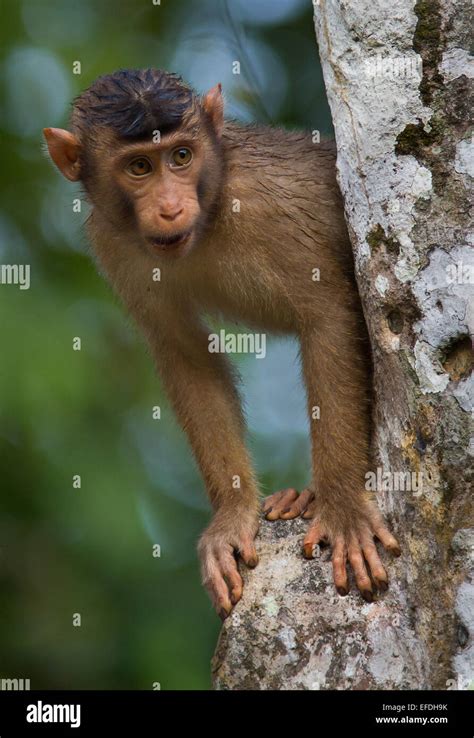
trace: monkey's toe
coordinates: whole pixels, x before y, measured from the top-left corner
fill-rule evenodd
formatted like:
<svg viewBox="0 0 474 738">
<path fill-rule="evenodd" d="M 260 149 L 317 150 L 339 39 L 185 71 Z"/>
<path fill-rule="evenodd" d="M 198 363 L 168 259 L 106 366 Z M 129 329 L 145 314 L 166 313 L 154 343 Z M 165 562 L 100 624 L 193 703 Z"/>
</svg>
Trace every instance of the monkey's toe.
<svg viewBox="0 0 474 738">
<path fill-rule="evenodd" d="M 293 488 L 289 488 L 269 496 L 264 500 L 263 507 L 263 512 L 267 520 L 274 521 L 272 520 L 282 519 L 286 520 L 295 518 L 303 514 L 306 510 L 314 497 L 314 493 L 310 490 L 306 489 L 300 494 Z"/>
<path fill-rule="evenodd" d="M 367 602 L 374 602 L 375 592 L 384 593 L 388 588 L 388 576 L 380 557 L 374 541 L 374 537 L 378 538 L 387 550 L 391 551 L 395 555 L 400 555 L 400 548 L 397 541 L 388 530 L 379 515 L 374 513 L 372 508 L 369 504 L 366 510 L 369 514 L 365 519 L 354 517 L 352 530 L 334 532 L 329 536 L 327 532 L 328 528 L 318 517 L 314 518 L 303 541 L 303 553 L 306 558 L 314 558 L 317 554 L 318 546 L 329 542 L 332 547 L 333 580 L 337 591 L 341 596 L 347 595 L 349 591 L 348 565 L 352 570 L 358 590 L 363 599 Z"/>
<path fill-rule="evenodd" d="M 234 604 L 240 599 L 242 592 L 242 581 L 235 560 L 232 556 L 224 555 L 220 556 L 216 553 L 210 551 L 206 553 L 203 563 L 203 583 L 209 594 L 213 605 L 222 621 L 230 614 Z"/>
</svg>

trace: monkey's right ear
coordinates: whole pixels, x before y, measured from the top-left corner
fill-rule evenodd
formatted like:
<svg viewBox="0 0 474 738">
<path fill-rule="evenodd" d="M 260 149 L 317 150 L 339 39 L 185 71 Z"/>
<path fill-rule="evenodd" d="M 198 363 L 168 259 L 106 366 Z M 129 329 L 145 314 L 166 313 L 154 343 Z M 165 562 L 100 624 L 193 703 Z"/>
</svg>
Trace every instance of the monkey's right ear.
<svg viewBox="0 0 474 738">
<path fill-rule="evenodd" d="M 210 118 L 218 137 L 221 136 L 224 123 L 224 102 L 222 94 L 222 86 L 220 82 L 210 90 L 206 94 L 203 98 L 202 105 L 204 110 Z"/>
<path fill-rule="evenodd" d="M 73 134 L 66 130 L 55 128 L 45 128 L 43 131 L 51 158 L 55 164 L 64 176 L 71 181 L 77 181 L 80 177 L 80 170 L 79 157 L 80 145 L 78 140 Z"/>
</svg>

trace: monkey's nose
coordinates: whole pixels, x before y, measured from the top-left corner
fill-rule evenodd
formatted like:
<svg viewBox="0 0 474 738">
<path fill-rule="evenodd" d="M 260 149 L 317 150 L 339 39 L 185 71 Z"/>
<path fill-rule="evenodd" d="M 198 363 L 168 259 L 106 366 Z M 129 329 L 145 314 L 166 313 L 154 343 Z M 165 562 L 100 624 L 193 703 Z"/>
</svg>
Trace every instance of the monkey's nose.
<svg viewBox="0 0 474 738">
<path fill-rule="evenodd" d="M 162 219 L 170 222 L 175 220 L 183 211 L 183 210 L 182 206 L 181 208 L 173 210 L 162 211 L 160 212 L 160 216 Z"/>
</svg>

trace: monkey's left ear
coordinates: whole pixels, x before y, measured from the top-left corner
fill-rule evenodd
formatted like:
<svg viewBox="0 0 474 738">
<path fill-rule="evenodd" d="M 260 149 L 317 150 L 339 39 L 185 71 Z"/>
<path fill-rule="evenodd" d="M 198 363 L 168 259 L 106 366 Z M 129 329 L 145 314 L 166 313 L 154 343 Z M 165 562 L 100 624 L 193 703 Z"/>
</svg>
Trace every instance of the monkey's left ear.
<svg viewBox="0 0 474 738">
<path fill-rule="evenodd" d="M 80 177 L 80 172 L 79 157 L 80 145 L 78 140 L 73 134 L 66 130 L 54 128 L 45 128 L 43 131 L 51 158 L 63 175 L 71 181 L 77 181 Z"/>
<path fill-rule="evenodd" d="M 203 98 L 202 105 L 203 109 L 207 113 L 211 120 L 218 137 L 221 136 L 224 123 L 224 102 L 222 94 L 222 86 L 220 82 L 210 90 L 206 94 Z"/>
</svg>

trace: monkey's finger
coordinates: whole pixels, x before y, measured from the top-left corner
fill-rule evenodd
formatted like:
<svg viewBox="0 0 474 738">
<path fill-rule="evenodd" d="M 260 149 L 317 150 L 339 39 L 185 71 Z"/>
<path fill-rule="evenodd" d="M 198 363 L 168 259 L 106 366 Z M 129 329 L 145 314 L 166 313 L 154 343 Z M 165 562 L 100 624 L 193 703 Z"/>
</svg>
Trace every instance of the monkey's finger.
<svg viewBox="0 0 474 738">
<path fill-rule="evenodd" d="M 400 546 L 396 538 L 391 533 L 386 526 L 378 508 L 373 505 L 369 505 L 369 518 L 373 536 L 380 540 L 386 550 L 389 550 L 394 556 L 401 556 L 401 551 Z"/>
<path fill-rule="evenodd" d="M 311 501 L 305 511 L 303 512 L 302 517 L 305 519 L 310 519 L 315 517 L 316 511 L 316 501 Z"/>
<path fill-rule="evenodd" d="M 310 489 L 305 489 L 296 499 L 288 505 L 288 507 L 283 509 L 280 515 L 280 519 L 291 519 L 297 517 L 303 513 L 303 512 L 314 497 L 314 493 Z"/>
<path fill-rule="evenodd" d="M 241 598 L 243 590 L 243 581 L 238 569 L 236 561 L 234 557 L 225 558 L 222 562 L 221 566 L 230 594 L 230 598 L 233 605 L 235 605 Z"/>
<path fill-rule="evenodd" d="M 206 561 L 206 576 L 203 581 L 203 583 L 210 596 L 213 605 L 218 615 L 223 620 L 229 615 L 232 609 L 232 604 L 229 597 L 229 591 L 226 583 L 221 573 L 216 560 Z"/>
<path fill-rule="evenodd" d="M 281 517 L 282 511 L 286 509 L 298 498 L 298 494 L 296 490 L 292 488 L 290 488 L 283 491 L 279 499 L 275 501 L 271 509 L 266 514 L 266 518 L 269 520 L 275 520 Z"/>
<path fill-rule="evenodd" d="M 336 588 L 338 592 L 342 597 L 348 594 L 349 590 L 347 571 L 347 549 L 344 540 L 342 536 L 337 536 L 333 546 L 332 562 L 333 568 L 333 577 Z"/>
<path fill-rule="evenodd" d="M 401 555 L 401 551 L 400 546 L 397 540 L 389 531 L 383 524 L 379 524 L 374 527 L 374 534 L 381 542 L 386 550 L 390 551 L 393 555 L 397 556 L 397 557 Z"/>
<path fill-rule="evenodd" d="M 273 508 L 273 507 L 279 500 L 283 494 L 283 491 L 279 491 L 266 497 L 263 501 L 262 506 L 263 513 L 265 514 Z"/>
<path fill-rule="evenodd" d="M 242 541 L 238 551 L 238 553 L 246 565 L 250 568 L 255 568 L 258 563 L 258 557 L 256 549 L 253 540 L 246 540 Z"/>
<path fill-rule="evenodd" d="M 357 586 L 360 591 L 363 598 L 368 602 L 372 602 L 373 600 L 372 584 L 368 574 L 361 551 L 360 546 L 358 542 L 353 541 L 349 546 L 348 551 L 348 557 L 355 576 Z"/>
<path fill-rule="evenodd" d="M 379 590 L 384 591 L 388 588 L 388 577 L 379 556 L 375 545 L 370 537 L 364 537 L 362 540 L 362 547 L 364 556 L 367 563 L 373 580 L 376 586 Z"/>
<path fill-rule="evenodd" d="M 303 542 L 303 553 L 306 559 L 310 559 L 314 557 L 314 547 L 322 541 L 326 541 L 325 532 L 322 525 L 318 522 L 314 522 L 310 527 L 307 532 Z"/>
</svg>

